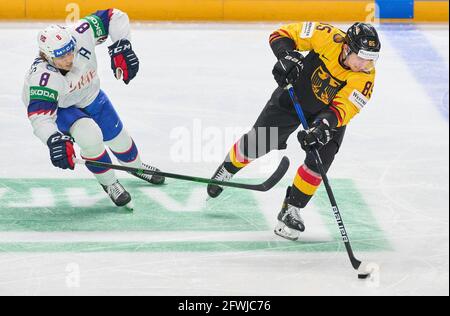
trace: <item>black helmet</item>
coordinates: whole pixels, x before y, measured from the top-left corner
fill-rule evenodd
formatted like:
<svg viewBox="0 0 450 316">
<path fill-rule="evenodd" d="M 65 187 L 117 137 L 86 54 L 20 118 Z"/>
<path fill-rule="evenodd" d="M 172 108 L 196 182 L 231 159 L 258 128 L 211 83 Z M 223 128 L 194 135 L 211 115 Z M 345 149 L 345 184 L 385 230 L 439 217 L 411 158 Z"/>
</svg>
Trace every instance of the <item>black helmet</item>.
<svg viewBox="0 0 450 316">
<path fill-rule="evenodd" d="M 361 50 L 367 52 L 376 53 L 380 52 L 381 46 L 378 34 L 375 28 L 370 24 L 365 23 L 357 22 L 350 27 L 347 32 L 345 39 L 345 41 L 349 46 L 352 52 L 358 54 Z"/>
</svg>

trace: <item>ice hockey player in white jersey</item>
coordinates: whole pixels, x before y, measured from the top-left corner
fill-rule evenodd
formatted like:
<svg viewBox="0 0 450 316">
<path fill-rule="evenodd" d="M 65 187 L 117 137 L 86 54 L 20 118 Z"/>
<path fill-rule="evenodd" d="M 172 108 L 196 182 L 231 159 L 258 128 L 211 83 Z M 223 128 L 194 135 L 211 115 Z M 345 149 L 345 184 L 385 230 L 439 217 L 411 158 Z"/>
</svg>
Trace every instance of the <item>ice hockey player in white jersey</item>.
<svg viewBox="0 0 450 316">
<path fill-rule="evenodd" d="M 117 79 L 122 79 L 126 85 L 135 77 L 139 69 L 139 61 L 131 46 L 129 18 L 125 13 L 116 9 L 98 11 L 82 19 L 74 25 L 66 26 L 51 25 L 38 34 L 39 56 L 35 61 L 26 76 L 23 91 L 23 101 L 28 111 L 28 116 L 36 136 L 49 148 L 51 161 L 55 167 L 74 170 L 74 143 L 78 144 L 82 158 L 92 160 L 111 163 L 111 159 L 104 145 L 106 145 L 122 165 L 153 170 L 159 170 L 149 165 L 142 163 L 136 145 L 125 129 L 119 117 L 107 96 L 100 88 L 95 47 L 110 37 L 113 43 L 108 49 L 111 59 L 111 67 Z M 119 182 L 113 170 L 88 166 L 105 191 L 117 206 L 131 206 L 131 196 Z M 164 177 L 135 174 L 134 175 L 153 184 L 161 184 L 165 181 Z"/>
</svg>

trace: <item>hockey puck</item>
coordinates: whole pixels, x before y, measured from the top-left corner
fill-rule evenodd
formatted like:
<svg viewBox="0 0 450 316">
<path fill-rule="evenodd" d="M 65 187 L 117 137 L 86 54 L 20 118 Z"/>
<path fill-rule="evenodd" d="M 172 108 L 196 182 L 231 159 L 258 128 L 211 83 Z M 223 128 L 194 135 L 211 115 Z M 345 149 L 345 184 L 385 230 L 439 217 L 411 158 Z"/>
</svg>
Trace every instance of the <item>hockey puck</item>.
<svg viewBox="0 0 450 316">
<path fill-rule="evenodd" d="M 372 262 L 366 263 L 361 262 L 357 270 L 358 274 L 358 279 L 362 279 L 363 280 L 368 278 L 374 271 L 378 271 L 379 269 L 377 264 Z"/>
<path fill-rule="evenodd" d="M 367 279 L 370 275 L 371 274 L 358 274 L 358 279 Z"/>
</svg>

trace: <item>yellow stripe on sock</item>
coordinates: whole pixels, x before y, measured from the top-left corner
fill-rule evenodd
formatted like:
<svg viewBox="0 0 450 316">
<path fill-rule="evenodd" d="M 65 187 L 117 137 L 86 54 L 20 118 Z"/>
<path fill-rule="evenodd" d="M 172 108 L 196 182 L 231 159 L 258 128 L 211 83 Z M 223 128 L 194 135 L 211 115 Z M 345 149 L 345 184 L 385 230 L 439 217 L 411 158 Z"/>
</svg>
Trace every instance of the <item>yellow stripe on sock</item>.
<svg viewBox="0 0 450 316">
<path fill-rule="evenodd" d="M 235 167 L 238 168 L 243 168 L 247 166 L 249 164 L 247 163 L 243 163 L 239 161 L 238 160 L 236 156 L 236 155 L 235 151 L 234 146 L 230 152 L 230 160 Z"/>
<path fill-rule="evenodd" d="M 303 179 L 301 177 L 299 174 L 297 174 L 294 180 L 294 186 L 303 193 L 307 195 L 314 195 L 318 187 L 310 184 Z"/>
</svg>

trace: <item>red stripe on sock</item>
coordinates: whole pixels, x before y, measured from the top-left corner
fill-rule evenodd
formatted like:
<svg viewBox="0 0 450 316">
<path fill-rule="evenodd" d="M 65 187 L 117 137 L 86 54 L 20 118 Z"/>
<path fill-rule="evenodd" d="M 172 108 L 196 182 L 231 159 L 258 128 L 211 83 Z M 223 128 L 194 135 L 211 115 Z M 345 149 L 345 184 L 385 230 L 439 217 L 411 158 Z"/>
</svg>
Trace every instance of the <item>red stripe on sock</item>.
<svg viewBox="0 0 450 316">
<path fill-rule="evenodd" d="M 107 151 L 105 149 L 104 152 L 99 156 L 95 158 L 90 158 L 83 156 L 81 156 L 83 159 L 88 160 L 96 161 L 101 159 L 106 153 L 107 155 Z"/>
<path fill-rule="evenodd" d="M 121 155 L 130 153 L 133 149 L 135 146 L 134 140 L 133 142 L 132 140 L 132 144 L 129 149 L 123 152 L 117 152 L 111 149 L 111 151 L 115 154 Z"/>
<path fill-rule="evenodd" d="M 251 161 L 247 159 L 243 156 L 240 154 L 239 147 L 239 142 L 238 142 L 234 145 L 233 149 L 235 153 L 236 160 L 241 163 L 244 164 L 249 164 Z"/>
<path fill-rule="evenodd" d="M 298 173 L 301 178 L 308 183 L 314 186 L 318 186 L 320 185 L 322 180 L 321 177 L 319 177 L 310 172 L 305 165 L 303 165 L 298 169 Z"/>
</svg>

